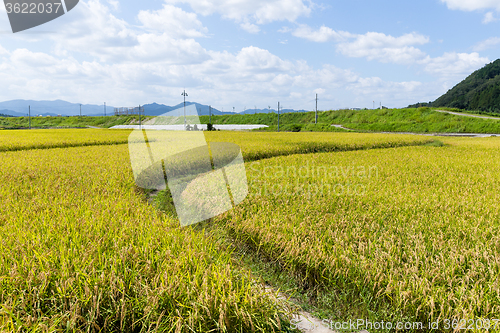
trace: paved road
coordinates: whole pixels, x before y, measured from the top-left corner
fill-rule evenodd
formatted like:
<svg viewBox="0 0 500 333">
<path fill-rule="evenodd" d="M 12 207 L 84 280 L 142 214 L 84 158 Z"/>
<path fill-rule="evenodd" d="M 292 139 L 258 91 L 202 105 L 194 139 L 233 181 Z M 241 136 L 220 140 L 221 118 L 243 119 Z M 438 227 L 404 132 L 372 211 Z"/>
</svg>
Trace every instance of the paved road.
<svg viewBox="0 0 500 333">
<path fill-rule="evenodd" d="M 331 125 L 331 126 L 341 129 L 350 130 L 348 131 L 352 131 L 354 130 L 345 127 L 341 125 L 335 124 Z"/>
<path fill-rule="evenodd" d="M 498 117 L 494 117 L 475 115 L 462 113 L 458 112 L 454 112 L 443 110 L 435 110 L 438 112 L 447 113 L 460 116 L 472 117 L 476 118 L 489 119 L 500 120 L 500 118 Z"/>
<path fill-rule="evenodd" d="M 435 136 L 458 137 L 495 137 L 500 136 L 500 134 L 494 134 L 472 133 L 426 133 L 404 132 L 369 132 L 367 133 L 389 134 L 407 134 L 412 135 Z M 334 124 L 330 126 L 351 131 L 357 131 L 354 129 L 350 129 L 338 124 Z M 500 120 L 500 118 L 493 118 L 496 119 Z"/>
</svg>

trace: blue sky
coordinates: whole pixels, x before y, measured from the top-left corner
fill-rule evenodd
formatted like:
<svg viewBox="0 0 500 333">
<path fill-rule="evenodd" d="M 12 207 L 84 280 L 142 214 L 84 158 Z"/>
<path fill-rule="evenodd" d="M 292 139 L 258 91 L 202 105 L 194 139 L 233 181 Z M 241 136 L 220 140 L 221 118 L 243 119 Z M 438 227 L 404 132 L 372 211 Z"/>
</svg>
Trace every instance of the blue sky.
<svg viewBox="0 0 500 333">
<path fill-rule="evenodd" d="M 390 107 L 403 107 L 413 103 L 434 100 L 474 71 L 500 57 L 500 0 L 344 1 L 284 0 L 151 0 L 142 1 L 81 0 L 78 6 L 61 18 L 24 32 L 12 34 L 4 6 L 0 4 L 0 101 L 15 99 L 62 100 L 78 103 L 130 106 L 155 102 L 174 105 L 182 101 L 181 92 L 186 89 L 189 100 L 211 105 L 219 109 L 241 111 L 246 108 L 276 107 L 278 100 L 286 108 L 313 109 L 315 93 L 319 94 L 319 110 L 352 107 L 373 107 L 373 102 Z"/>
</svg>

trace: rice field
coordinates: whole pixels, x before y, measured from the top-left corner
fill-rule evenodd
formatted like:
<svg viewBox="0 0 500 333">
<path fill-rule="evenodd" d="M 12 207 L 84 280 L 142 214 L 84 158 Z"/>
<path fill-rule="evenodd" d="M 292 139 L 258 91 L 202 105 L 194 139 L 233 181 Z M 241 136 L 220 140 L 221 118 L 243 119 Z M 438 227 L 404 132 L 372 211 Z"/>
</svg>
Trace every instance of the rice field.
<svg viewBox="0 0 500 333">
<path fill-rule="evenodd" d="M 498 271 L 500 243 L 498 236 L 498 149 L 500 142 L 496 139 L 446 139 L 446 147 L 421 146 L 432 142 L 430 137 L 344 133 L 247 133 L 219 132 L 205 133 L 208 142 L 232 142 L 240 145 L 245 159 L 251 194 L 239 207 L 207 223 L 229 234 L 233 243 L 206 229 L 207 224 L 181 229 L 175 218 L 158 210 L 147 202 L 147 193 L 135 186 L 126 143 L 130 131 L 78 130 L 0 131 L 0 287 L 0 331 L 19 332 L 291 332 L 294 308 L 276 298 L 276 294 L 265 289 L 234 252 L 234 246 L 247 246 L 277 262 L 289 276 L 312 286 L 350 291 L 352 295 L 368 295 L 388 305 L 392 313 L 410 318 L 438 318 L 464 316 L 489 319 L 499 314 Z"/>
<path fill-rule="evenodd" d="M 99 129 L 60 129 L 56 130 L 50 129 L 39 129 L 35 130 L 0 130 L 0 152 L 36 149 L 61 148 L 81 146 L 109 145 L 114 144 L 124 144 L 128 143 L 128 137 L 131 130 L 125 130 L 107 131 Z"/>
<path fill-rule="evenodd" d="M 290 155 L 295 154 L 308 154 L 326 152 L 335 152 L 353 150 L 360 150 L 378 148 L 384 148 L 420 145 L 434 142 L 435 138 L 423 136 L 399 135 L 372 134 L 358 133 L 323 133 L 319 132 L 313 133 L 272 133 L 250 132 L 205 132 L 205 136 L 208 142 L 231 142 L 240 145 L 245 161 L 252 161 L 265 159 L 273 157 Z"/>
<path fill-rule="evenodd" d="M 429 322 L 440 321 L 442 326 L 446 320 L 497 320 L 500 316 L 500 148 L 500 140 L 496 138 L 446 138 L 444 147 L 421 146 L 280 157 L 247 164 L 251 193 L 245 203 L 219 218 L 218 222 L 240 246 L 250 248 L 300 281 L 305 290 L 317 287 L 314 297 L 338 320 L 369 318 L 376 320 L 419 320 L 426 327 Z M 345 301 L 357 305 L 346 308 Z"/>
<path fill-rule="evenodd" d="M 178 227 L 177 223 L 147 204 L 142 193 L 135 188 L 129 164 L 127 146 L 123 145 L 10 152 L 2 153 L 0 224 L 0 330 L 16 332 L 29 331 L 143 332 L 150 331 L 166 332 L 251 331 L 269 332 L 287 328 L 290 313 L 284 306 L 271 301 L 269 293 L 253 281 L 251 276 L 233 263 L 230 252 L 222 245 L 206 237 L 202 231 Z"/>
</svg>

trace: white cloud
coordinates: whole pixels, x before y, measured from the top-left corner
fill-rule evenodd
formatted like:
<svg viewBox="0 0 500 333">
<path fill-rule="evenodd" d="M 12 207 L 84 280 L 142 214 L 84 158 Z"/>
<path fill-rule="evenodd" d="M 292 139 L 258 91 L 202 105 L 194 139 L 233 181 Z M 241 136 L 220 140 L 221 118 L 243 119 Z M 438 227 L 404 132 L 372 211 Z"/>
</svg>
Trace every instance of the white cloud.
<svg viewBox="0 0 500 333">
<path fill-rule="evenodd" d="M 288 33 L 292 31 L 292 29 L 288 27 L 285 26 L 281 28 L 278 31 L 278 32 L 283 33 Z"/>
<path fill-rule="evenodd" d="M 295 108 L 308 108 L 313 106 L 304 102 L 305 97 L 320 93 L 322 102 L 329 107 L 340 98 L 347 101 L 351 95 L 360 100 L 372 99 L 372 94 L 389 99 L 391 86 L 395 96 L 404 96 L 403 91 L 408 91 L 407 84 L 387 83 L 378 78 L 363 78 L 349 70 L 344 70 L 331 65 L 325 65 L 318 69 L 311 68 L 304 60 L 294 62 L 282 59 L 267 50 L 254 46 L 246 47 L 235 53 L 200 50 L 203 58 L 176 64 L 175 59 L 184 56 L 166 54 L 161 45 L 187 42 L 191 40 L 171 40 L 168 35 L 143 34 L 138 37 L 139 46 L 127 47 L 127 61 L 113 63 L 80 61 L 68 56 L 56 56 L 41 52 L 33 52 L 26 49 L 14 50 L 0 65 L 0 82 L 10 82 L 0 93 L 0 99 L 28 98 L 39 99 L 62 99 L 87 103 L 94 103 L 106 100 L 108 105 L 123 106 L 156 101 L 161 102 L 178 99 L 180 87 L 187 86 L 195 101 L 210 103 L 217 107 L 244 104 L 253 105 L 257 99 L 259 107 L 273 105 L 278 98 L 285 104 Z M 193 56 L 184 54 L 187 59 Z M 158 41 L 159 36 L 165 39 Z"/>
<path fill-rule="evenodd" d="M 457 80 L 469 74 L 489 62 L 488 58 L 482 57 L 477 53 L 446 53 L 440 57 L 432 58 L 415 46 L 429 43 L 429 38 L 417 33 L 410 33 L 397 37 L 375 32 L 369 32 L 363 35 L 344 32 L 338 32 L 324 26 L 316 31 L 306 25 L 300 25 L 291 33 L 295 36 L 317 42 L 336 41 L 338 52 L 348 57 L 359 58 L 364 58 L 385 63 L 406 64 L 418 64 L 423 66 L 425 71 L 438 77 L 442 80 Z M 474 47 L 477 52 L 500 44 L 500 38 L 494 37 L 480 43 Z M 367 78 L 359 80 L 356 89 L 364 88 L 362 83 L 369 81 L 369 86 L 376 87 L 379 79 Z M 392 85 L 389 89 L 413 89 L 419 85 L 412 83 L 405 83 L 405 87 Z"/>
<path fill-rule="evenodd" d="M 232 0 L 166 0 L 167 3 L 188 3 L 195 12 L 205 16 L 217 13 L 226 18 L 240 22 L 251 19 L 258 24 L 263 24 L 275 21 L 280 21 L 287 20 L 292 22 L 302 16 L 308 16 L 311 12 L 312 4 L 306 5 L 304 0 L 240 0 L 236 1 Z"/>
<path fill-rule="evenodd" d="M 135 27 L 109 13 L 109 8 L 98 0 L 91 0 L 87 2 L 80 2 L 79 9 L 71 19 L 61 28 L 59 33 L 51 37 L 55 44 L 56 55 L 65 55 L 72 52 L 97 58 L 102 62 L 119 63 L 126 62 L 145 61 L 152 62 L 161 61 L 167 64 L 184 64 L 199 63 L 204 61 L 209 57 L 205 49 L 192 38 L 204 36 L 207 30 L 197 18 L 196 14 L 186 12 L 181 9 L 168 5 L 157 11 L 139 11 L 138 20 L 142 23 L 142 27 Z"/>
<path fill-rule="evenodd" d="M 259 33 L 260 31 L 260 29 L 257 25 L 249 23 L 250 22 L 247 22 L 240 24 L 240 27 L 244 30 L 250 33 L 255 34 Z"/>
<path fill-rule="evenodd" d="M 428 56 L 423 60 L 420 63 L 424 65 L 426 71 L 443 79 L 455 78 L 458 79 L 466 77 L 474 71 L 482 67 L 491 61 L 488 58 L 482 57 L 476 52 L 468 54 L 469 53 L 461 53 L 451 52 L 449 53 L 445 53 L 442 57 L 432 58 Z"/>
<path fill-rule="evenodd" d="M 8 55 L 9 53 L 1 44 L 0 47 L 0 55 Z"/>
<path fill-rule="evenodd" d="M 399 37 L 395 37 L 381 33 L 369 32 L 363 35 L 356 35 L 354 42 L 343 42 L 338 45 L 338 50 L 343 54 L 350 57 L 365 57 L 369 60 L 376 60 L 387 63 L 410 64 L 415 63 L 416 61 L 425 57 L 425 53 L 410 45 L 421 45 L 429 42 L 429 38 L 415 33 L 407 34 Z"/>
<path fill-rule="evenodd" d="M 291 62 L 282 60 L 278 56 L 274 55 L 267 50 L 251 46 L 242 49 L 237 55 L 235 61 L 238 67 L 233 69 L 240 71 L 249 72 L 253 74 L 266 73 L 281 73 L 288 72 L 293 70 L 293 65 Z"/>
<path fill-rule="evenodd" d="M 471 11 L 489 9 L 495 9 L 500 11 L 500 0 L 441 0 L 441 2 L 446 3 L 449 9 L 467 11 Z"/>
<path fill-rule="evenodd" d="M 117 0 L 107 0 L 108 3 L 112 6 L 114 10 L 118 10 L 119 8 L 119 1 Z"/>
<path fill-rule="evenodd" d="M 313 68 L 304 61 L 291 61 L 280 57 L 261 47 L 249 46 L 234 52 L 206 50 L 194 39 L 206 35 L 207 31 L 198 19 L 199 15 L 168 5 L 157 11 L 143 11 L 137 16 L 141 26 L 134 26 L 110 13 L 108 2 L 96 0 L 81 1 L 78 11 L 63 23 L 54 22 L 61 27 L 58 34 L 50 37 L 57 49 L 55 53 L 33 52 L 26 49 L 0 49 L 0 82 L 8 82 L 0 93 L 0 100 L 19 98 L 48 99 L 61 99 L 86 103 L 107 101 L 108 105 L 123 106 L 155 102 L 173 104 L 180 99 L 180 87 L 187 87 L 192 99 L 219 107 L 242 104 L 263 106 L 274 105 L 277 100 L 294 108 L 312 108 L 314 103 L 306 103 L 318 92 L 326 108 L 349 102 L 354 106 L 370 106 L 372 99 L 391 100 L 394 106 L 402 106 L 415 102 L 416 96 L 423 96 L 422 101 L 437 92 L 416 81 L 402 82 L 389 82 L 377 77 L 363 77 L 357 73 L 330 65 Z M 432 74 L 448 76 L 438 71 L 440 67 L 455 66 L 464 70 L 474 66 L 479 56 L 463 59 L 446 55 L 435 59 L 425 56 L 414 46 L 428 43 L 428 38 L 416 33 L 395 37 L 379 33 L 369 33 L 361 35 L 335 31 L 327 27 L 314 30 L 302 24 L 292 31 L 288 27 L 281 30 L 312 41 L 321 42 L 332 41 L 338 43 L 339 52 L 351 57 L 363 57 L 384 62 L 410 63 L 416 59 Z M 234 13 L 228 14 L 217 8 L 212 11 L 231 17 L 248 30 L 257 31 L 259 22 L 265 22 L 265 18 L 277 20 L 288 15 L 258 16 L 256 8 L 266 8 L 264 1 L 251 2 L 243 0 L 239 16 Z M 281 3 L 302 3 L 302 1 L 269 1 L 271 6 Z M 232 3 L 220 0 L 215 5 Z"/>
<path fill-rule="evenodd" d="M 353 35 L 349 33 L 341 31 L 339 32 L 335 31 L 328 27 L 323 26 L 317 30 L 314 30 L 309 26 L 305 24 L 300 24 L 292 33 L 292 35 L 299 38 L 303 38 L 315 42 L 340 41 L 349 37 L 353 37 Z M 279 31 L 282 32 L 287 32 L 286 28 Z"/>
<path fill-rule="evenodd" d="M 350 33 L 342 31 L 336 31 L 328 27 L 323 26 L 317 30 L 313 30 L 310 26 L 304 24 L 299 26 L 291 33 L 296 37 L 302 38 L 316 42 L 322 42 L 333 41 L 338 43 L 337 50 L 345 56 L 359 58 L 364 57 L 370 60 L 377 60 L 381 62 L 404 64 L 411 64 L 425 57 L 425 53 L 416 48 L 412 45 L 422 45 L 429 42 L 429 38 L 425 36 L 415 33 L 406 34 L 399 37 L 395 37 L 381 33 L 373 32 L 369 32 L 363 35 Z"/>
<path fill-rule="evenodd" d="M 198 19 L 196 13 L 188 13 L 179 8 L 169 5 L 164 5 L 161 10 L 153 11 L 139 11 L 138 18 L 145 28 L 154 31 L 168 33 L 169 36 L 176 38 L 192 38 L 205 36 L 208 31 Z"/>
<path fill-rule="evenodd" d="M 16 65 L 24 65 L 29 67 L 48 68 L 57 65 L 58 61 L 56 58 L 45 53 L 39 52 L 32 52 L 26 49 L 16 49 L 11 56 L 12 63 Z"/>
<path fill-rule="evenodd" d="M 126 21 L 117 18 L 109 12 L 109 8 L 98 0 L 89 0 L 88 2 L 80 1 L 78 6 L 78 10 L 71 12 L 71 20 L 67 19 L 54 21 L 57 26 L 59 33 L 51 36 L 56 45 L 56 52 L 74 51 L 98 57 L 102 60 L 110 59 L 111 55 L 119 55 L 123 56 L 124 52 L 131 47 L 138 45 L 137 34 Z"/>
<path fill-rule="evenodd" d="M 474 51 L 478 52 L 486 50 L 494 47 L 500 44 L 500 38 L 498 37 L 492 37 L 488 39 L 480 42 L 473 47 Z"/>
<path fill-rule="evenodd" d="M 360 78 L 356 83 L 348 88 L 356 94 L 362 94 L 366 96 L 372 96 L 378 102 L 385 102 L 389 101 L 393 102 L 396 100 L 402 101 L 406 100 L 408 95 L 413 95 L 420 92 L 417 91 L 422 88 L 422 83 L 417 81 L 401 82 L 390 82 L 384 81 L 380 78 L 376 77 L 371 77 L 369 78 Z"/>
<path fill-rule="evenodd" d="M 482 57 L 477 53 L 445 53 L 442 57 L 432 58 L 415 46 L 429 43 L 429 38 L 417 33 L 410 33 L 397 37 L 375 32 L 369 32 L 365 34 L 353 34 L 346 32 L 339 32 L 324 26 L 319 29 L 315 30 L 306 25 L 300 25 L 291 33 L 295 36 L 317 42 L 323 42 L 332 41 L 337 44 L 337 51 L 348 57 L 364 58 L 388 63 L 405 64 L 417 64 L 423 66 L 426 72 L 439 77 L 437 83 L 431 85 L 432 89 L 427 85 L 423 86 L 421 82 L 416 81 L 404 82 L 387 82 L 378 77 L 368 78 L 358 78 L 346 85 L 346 89 L 371 95 L 384 96 L 389 100 L 405 100 L 405 96 L 420 96 L 420 100 L 427 100 L 436 98 L 436 94 L 442 91 L 441 84 L 446 85 L 450 82 L 454 82 L 461 79 L 489 62 L 488 58 Z M 492 38 L 477 45 L 476 49 L 483 49 L 500 44 L 500 38 Z M 286 33 L 289 29 L 281 29 Z M 347 80 L 339 80 L 345 83 Z"/>
<path fill-rule="evenodd" d="M 487 24 L 493 22 L 497 20 L 497 18 L 495 18 L 493 12 L 490 12 L 486 13 L 483 20 L 483 24 Z"/>
<path fill-rule="evenodd" d="M 138 44 L 121 54 L 121 60 L 134 61 L 144 61 L 153 62 L 157 61 L 167 64 L 184 64 L 199 63 L 205 61 L 209 56 L 205 49 L 198 43 L 192 39 L 173 39 L 166 33 L 161 35 L 153 34 L 142 34 L 137 37 Z"/>
</svg>

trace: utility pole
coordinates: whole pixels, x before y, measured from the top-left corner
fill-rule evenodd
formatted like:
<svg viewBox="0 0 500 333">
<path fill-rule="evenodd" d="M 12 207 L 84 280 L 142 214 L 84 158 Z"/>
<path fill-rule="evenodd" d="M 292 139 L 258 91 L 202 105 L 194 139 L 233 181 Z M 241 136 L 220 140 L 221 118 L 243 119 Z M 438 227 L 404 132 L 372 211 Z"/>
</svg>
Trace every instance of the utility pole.
<svg viewBox="0 0 500 333">
<path fill-rule="evenodd" d="M 279 133 L 280 123 L 280 102 L 278 102 L 278 131 Z"/>
<path fill-rule="evenodd" d="M 233 105 L 233 113 L 235 113 L 235 107 Z"/>
<path fill-rule="evenodd" d="M 375 109 L 375 101 L 373 101 L 373 109 Z"/>
<path fill-rule="evenodd" d="M 139 104 L 139 117 L 140 127 L 142 130 L 142 120 L 141 111 L 141 107 Z"/>
<path fill-rule="evenodd" d="M 104 116 L 106 116 L 106 102 L 104 102 Z"/>
<path fill-rule="evenodd" d="M 211 116 L 212 114 L 211 107 L 209 104 L 209 122 L 211 125 Z"/>
<path fill-rule="evenodd" d="M 317 124 L 318 120 L 318 116 L 317 112 L 318 108 L 318 94 L 316 94 L 316 101 L 315 116 L 315 124 Z"/>
<path fill-rule="evenodd" d="M 30 105 L 29 108 L 29 116 L 28 114 L 29 118 L 29 128 L 31 131 L 31 120 L 30 109 Z"/>
<path fill-rule="evenodd" d="M 184 96 L 184 129 L 185 131 L 187 127 L 186 124 L 186 100 L 185 100 L 188 95 L 185 90 L 184 91 L 181 95 Z"/>
<path fill-rule="evenodd" d="M 82 104 L 80 104 L 80 118 L 82 116 L 81 109 Z"/>
</svg>

